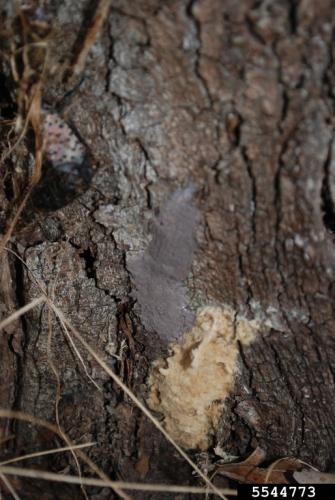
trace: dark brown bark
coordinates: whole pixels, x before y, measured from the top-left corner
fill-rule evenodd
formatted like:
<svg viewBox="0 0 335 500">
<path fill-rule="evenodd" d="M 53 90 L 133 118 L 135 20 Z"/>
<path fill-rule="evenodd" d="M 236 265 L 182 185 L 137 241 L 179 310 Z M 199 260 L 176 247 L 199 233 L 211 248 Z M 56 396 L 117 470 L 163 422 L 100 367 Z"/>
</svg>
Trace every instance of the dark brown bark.
<svg viewBox="0 0 335 500">
<path fill-rule="evenodd" d="M 140 298 L 134 302 L 135 273 L 129 262 L 148 248 L 154 217 L 179 188 L 193 187 L 193 204 L 201 215 L 196 232 L 196 247 L 187 283 L 188 310 L 194 313 L 199 306 L 223 303 L 249 318 L 260 317 L 265 327 L 253 345 L 240 349 L 241 372 L 231 394 L 213 444 L 238 457 L 249 453 L 258 445 L 266 450 L 268 461 L 287 455 L 301 458 L 326 471 L 334 459 L 335 429 L 334 377 L 335 369 L 334 286 L 335 174 L 334 151 L 334 2 L 309 0 L 255 2 L 250 0 L 138 1 L 114 1 L 100 40 L 95 44 L 87 63 L 84 82 L 74 99 L 70 118 L 88 145 L 98 166 L 91 189 L 70 205 L 40 220 L 42 238 L 29 243 L 16 236 L 12 244 L 34 273 L 49 290 L 54 284 L 56 303 L 92 346 L 97 347 L 138 397 L 145 398 L 150 362 L 167 353 L 166 338 L 148 328 Z M 190 469 L 165 440 L 90 358 L 79 348 L 92 376 L 104 390 L 98 393 L 69 347 L 58 322 L 53 318 L 52 356 L 61 377 L 60 423 L 75 442 L 95 440 L 99 443 L 89 455 L 113 478 L 188 484 L 194 480 Z M 55 415 L 55 381 L 47 356 L 48 317 L 46 307 L 34 310 L 1 337 L 1 407 L 18 409 L 54 422 Z M 57 60 L 69 56 L 83 22 L 84 2 L 64 2 L 54 7 L 55 25 L 52 43 L 53 55 Z M 4 263 L 2 270 L 3 312 L 5 316 L 40 293 L 21 263 L 9 254 L 12 282 Z M 22 453 L 60 443 L 40 428 L 11 423 L 8 432 L 15 432 L 15 441 L 9 447 L 10 453 Z M 70 456 L 39 461 L 39 465 L 58 471 L 72 461 Z M 49 81 L 44 96 L 49 103 L 61 97 L 65 90 Z M 149 277 L 154 283 L 161 270 L 150 268 Z M 214 463 L 217 458 L 210 447 L 207 460 Z M 97 492 L 95 498 L 104 498 L 105 493 Z M 68 498 L 60 489 L 58 498 Z"/>
</svg>

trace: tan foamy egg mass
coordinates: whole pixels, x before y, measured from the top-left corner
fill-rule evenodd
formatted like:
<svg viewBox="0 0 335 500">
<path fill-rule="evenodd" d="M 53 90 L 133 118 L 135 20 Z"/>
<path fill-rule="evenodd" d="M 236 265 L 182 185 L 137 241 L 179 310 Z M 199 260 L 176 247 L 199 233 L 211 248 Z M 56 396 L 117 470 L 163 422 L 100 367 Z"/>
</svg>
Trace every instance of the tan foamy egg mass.
<svg viewBox="0 0 335 500">
<path fill-rule="evenodd" d="M 219 427 L 225 406 L 225 401 L 233 387 L 240 368 L 239 354 L 241 345 L 247 346 L 254 341 L 262 325 L 256 320 L 249 320 L 239 315 L 227 305 L 221 307 L 217 306 L 205 306 L 198 311 L 193 328 L 184 334 L 180 341 L 172 344 L 172 354 L 165 359 L 156 360 L 153 364 L 149 381 L 150 388 L 148 402 L 151 409 L 160 412 L 164 418 L 163 423 L 170 436 L 181 446 L 190 449 L 196 449 L 207 450 L 211 444 L 212 438 Z"/>
<path fill-rule="evenodd" d="M 76 163 L 81 163 L 84 158 L 86 150 L 84 145 L 80 141 L 73 131 L 59 115 L 55 113 L 45 113 L 43 123 L 43 132 L 45 143 L 45 154 L 48 160 L 53 164 Z"/>
</svg>

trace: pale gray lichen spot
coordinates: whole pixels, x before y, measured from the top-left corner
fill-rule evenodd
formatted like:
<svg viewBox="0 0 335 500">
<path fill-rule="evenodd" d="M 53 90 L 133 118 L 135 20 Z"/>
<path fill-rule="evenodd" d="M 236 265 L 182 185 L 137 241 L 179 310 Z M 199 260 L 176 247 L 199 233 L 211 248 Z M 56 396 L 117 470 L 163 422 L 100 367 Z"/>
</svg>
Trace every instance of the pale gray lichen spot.
<svg viewBox="0 0 335 500">
<path fill-rule="evenodd" d="M 188 309 L 187 290 L 184 282 L 191 268 L 194 250 L 196 245 L 195 232 L 200 219 L 199 211 L 192 202 L 193 188 L 189 187 L 185 189 L 178 189 L 162 209 L 159 216 L 153 221 L 152 239 L 146 251 L 139 257 L 130 259 L 127 264 L 132 276 L 134 287 L 134 294 L 141 308 L 141 318 L 146 328 L 150 331 L 155 331 L 163 338 L 168 341 L 179 338 L 181 334 L 192 326 L 194 318 L 193 313 Z"/>
</svg>

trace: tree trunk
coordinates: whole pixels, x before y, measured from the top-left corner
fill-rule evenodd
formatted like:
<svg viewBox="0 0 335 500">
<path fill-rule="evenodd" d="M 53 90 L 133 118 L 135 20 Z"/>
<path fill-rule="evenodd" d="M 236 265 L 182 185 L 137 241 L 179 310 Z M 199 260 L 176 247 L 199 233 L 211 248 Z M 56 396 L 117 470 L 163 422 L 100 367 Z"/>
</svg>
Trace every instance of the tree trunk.
<svg viewBox="0 0 335 500">
<path fill-rule="evenodd" d="M 41 294 L 36 279 L 52 294 L 56 305 L 142 402 L 148 400 L 153 361 L 167 367 L 171 360 L 170 341 L 180 341 L 206 306 L 257 325 L 249 342 L 236 338 L 236 366 L 217 419 L 211 421 L 210 438 L 187 452 L 201 465 L 205 451 L 207 463 L 217 462 L 216 449 L 242 458 L 260 445 L 270 460 L 292 455 L 326 471 L 334 459 L 335 290 L 334 207 L 335 191 L 334 98 L 335 75 L 333 47 L 335 2 L 328 0 L 253 1 L 249 0 L 136 1 L 116 0 L 112 5 L 101 34 L 86 62 L 84 82 L 76 93 L 65 119 L 72 122 L 89 149 L 97 169 L 89 190 L 65 207 L 51 213 L 36 216 L 34 237 L 24 238 L 18 229 L 7 246 L 22 256 L 30 271 L 12 254 L 4 252 L 1 281 L 3 318 Z M 76 341 L 83 365 L 57 319 L 41 305 L 7 327 L 1 338 L 1 408 L 18 410 L 55 423 L 57 387 L 52 361 L 60 380 L 59 421 L 66 434 L 76 443 L 94 441 L 98 444 L 86 452 L 110 477 L 133 481 L 190 484 L 195 481 L 191 468 L 153 425 Z M 49 41 L 53 63 L 72 56 L 89 17 L 85 2 L 64 1 L 49 7 L 55 24 Z M 4 437 L 15 436 L 6 443 L 9 456 L 65 445 L 59 437 L 39 426 L 8 419 L 4 427 Z M 22 480 L 16 482 L 17 492 L 32 491 L 26 498 L 37 498 L 43 490 L 46 498 L 82 498 L 80 489 Z M 51 470 L 78 473 L 70 453 L 35 459 L 30 465 Z M 44 87 L 44 100 L 52 105 L 68 90 L 49 78 Z M 91 498 L 108 498 L 110 490 L 87 489 Z M 28 167 L 27 145 L 20 145 L 23 159 L 12 158 Z M 135 498 L 165 498 L 164 494 L 138 494 Z M 166 425 L 163 406 L 151 404 Z M 1 195 L 5 207 L 9 189 Z M 87 374 L 100 386 L 99 392 Z"/>
</svg>

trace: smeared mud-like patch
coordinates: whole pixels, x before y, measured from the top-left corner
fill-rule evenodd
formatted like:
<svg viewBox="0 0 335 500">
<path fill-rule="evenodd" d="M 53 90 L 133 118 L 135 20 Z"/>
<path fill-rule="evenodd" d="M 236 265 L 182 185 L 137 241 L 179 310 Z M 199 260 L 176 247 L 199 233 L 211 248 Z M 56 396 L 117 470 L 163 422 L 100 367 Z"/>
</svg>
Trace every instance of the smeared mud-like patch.
<svg viewBox="0 0 335 500">
<path fill-rule="evenodd" d="M 256 320 L 250 321 L 242 317 L 236 316 L 234 311 L 228 307 L 218 307 L 206 306 L 198 312 L 194 327 L 182 337 L 181 342 L 173 345 L 173 355 L 165 360 L 161 359 L 155 362 L 150 377 L 150 394 L 148 403 L 151 409 L 161 412 L 164 416 L 164 425 L 171 436 L 182 446 L 186 448 L 199 448 L 205 450 L 210 445 L 211 439 L 223 410 L 225 400 L 233 386 L 239 365 L 238 360 L 238 342 L 247 345 L 253 340 L 260 325 Z"/>
</svg>

